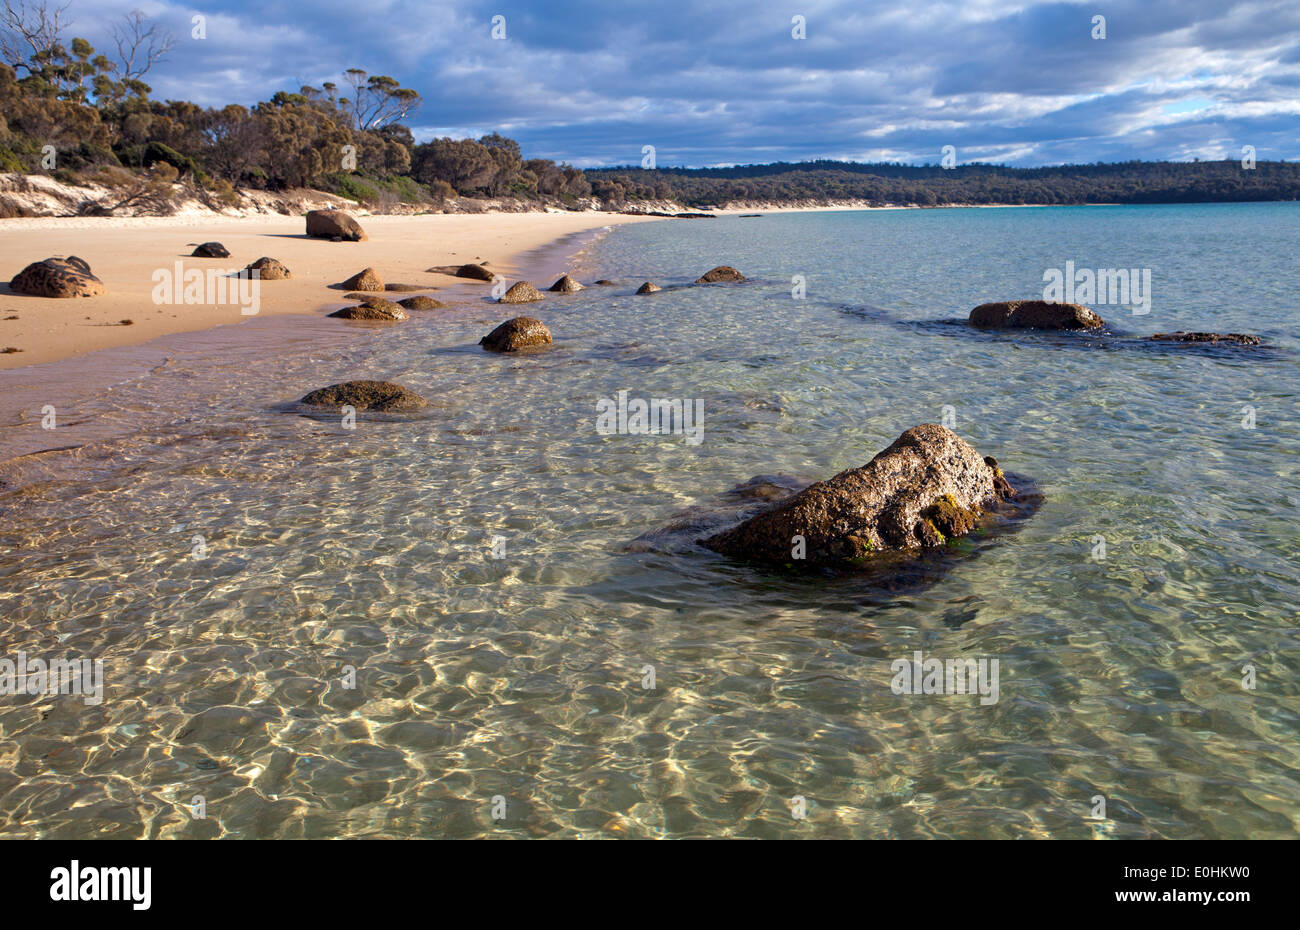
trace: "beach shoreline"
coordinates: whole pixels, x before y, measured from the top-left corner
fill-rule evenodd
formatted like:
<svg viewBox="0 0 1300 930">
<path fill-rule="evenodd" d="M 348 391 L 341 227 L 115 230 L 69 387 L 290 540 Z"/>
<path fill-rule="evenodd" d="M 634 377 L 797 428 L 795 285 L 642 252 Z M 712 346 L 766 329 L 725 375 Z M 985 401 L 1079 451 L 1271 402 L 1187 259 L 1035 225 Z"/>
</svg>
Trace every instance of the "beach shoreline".
<svg viewBox="0 0 1300 930">
<path fill-rule="evenodd" d="M 344 291 L 332 287 L 367 267 L 374 267 L 387 283 L 416 285 L 421 293 L 439 294 L 466 281 L 427 269 L 482 260 L 509 280 L 524 272 L 524 257 L 571 237 L 620 224 L 659 220 L 611 213 L 504 213 L 361 217 L 369 238 L 363 242 L 333 242 L 305 237 L 303 217 L 43 218 L 7 220 L 0 223 L 0 251 L 8 260 L 0 275 L 7 281 L 29 264 L 53 256 L 80 256 L 104 283 L 108 292 L 100 297 L 57 299 L 21 295 L 0 284 L 0 346 L 22 350 L 0 355 L 0 371 L 24 368 L 86 356 L 104 349 L 140 345 L 165 336 L 242 323 L 259 316 L 314 315 L 345 304 Z M 280 260 L 291 270 L 291 279 L 258 282 L 256 314 L 247 314 L 230 294 L 222 304 L 183 304 L 180 288 L 162 287 L 163 303 L 156 302 L 157 280 L 175 281 L 191 269 L 228 272 L 241 268 L 265 255 Z M 194 245 L 207 240 L 222 241 L 232 253 L 228 259 L 189 258 Z"/>
</svg>

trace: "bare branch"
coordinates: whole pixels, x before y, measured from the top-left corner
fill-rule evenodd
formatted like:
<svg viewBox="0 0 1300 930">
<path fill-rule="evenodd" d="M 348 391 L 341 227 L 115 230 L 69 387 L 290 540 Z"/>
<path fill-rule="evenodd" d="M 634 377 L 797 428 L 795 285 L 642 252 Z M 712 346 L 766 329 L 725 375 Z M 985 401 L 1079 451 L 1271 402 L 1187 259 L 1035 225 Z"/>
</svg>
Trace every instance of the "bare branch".
<svg viewBox="0 0 1300 930">
<path fill-rule="evenodd" d="M 113 33 L 121 66 L 121 76 L 124 81 L 142 78 L 155 64 L 165 61 L 167 53 L 175 46 L 175 37 L 165 29 L 160 30 L 158 24 L 149 24 L 147 15 L 137 9 L 125 15 L 122 23 L 114 26 Z"/>
<path fill-rule="evenodd" d="M 66 16 L 71 0 L 60 7 L 54 7 L 45 0 L 29 5 L 26 0 L 4 0 L 3 13 L 0 17 L 0 57 L 14 69 L 23 68 L 34 74 L 35 67 L 50 59 L 61 44 L 61 35 L 71 24 L 72 20 Z"/>
</svg>

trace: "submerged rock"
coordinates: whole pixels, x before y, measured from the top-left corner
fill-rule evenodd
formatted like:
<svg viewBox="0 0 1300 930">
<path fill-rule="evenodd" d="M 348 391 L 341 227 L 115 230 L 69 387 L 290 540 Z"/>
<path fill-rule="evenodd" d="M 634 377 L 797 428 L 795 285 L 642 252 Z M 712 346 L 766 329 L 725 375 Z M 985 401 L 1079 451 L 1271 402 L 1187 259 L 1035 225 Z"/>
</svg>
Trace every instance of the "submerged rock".
<svg viewBox="0 0 1300 930">
<path fill-rule="evenodd" d="M 367 267 L 338 285 L 342 289 L 353 291 L 360 291 L 379 292 L 385 290 L 385 285 L 378 273 L 373 268 Z"/>
<path fill-rule="evenodd" d="M 390 382 L 360 380 L 340 383 L 313 391 L 301 398 L 300 403 L 310 406 L 335 408 L 350 405 L 359 410 L 371 410 L 387 412 L 417 410 L 429 405 L 424 398 L 404 387 Z"/>
<path fill-rule="evenodd" d="M 1197 344 L 1231 344 L 1245 346 L 1258 346 L 1262 344 L 1260 338 L 1254 335 L 1233 333 L 1226 334 L 1203 332 L 1191 332 L 1179 331 L 1171 333 L 1157 333 L 1148 338 L 1152 341 Z"/>
<path fill-rule="evenodd" d="M 696 280 L 696 284 L 705 283 L 730 282 L 742 282 L 747 279 L 734 267 L 724 265 L 715 267 Z"/>
<path fill-rule="evenodd" d="M 253 272 L 257 271 L 257 277 L 261 280 L 279 280 L 292 278 L 289 270 L 284 264 L 274 258 L 262 257 L 249 265 L 239 273 L 241 277 L 251 277 Z"/>
<path fill-rule="evenodd" d="M 907 430 L 893 444 L 864 465 L 815 484 L 734 527 L 698 541 L 713 551 L 744 560 L 783 565 L 799 563 L 792 556 L 802 537 L 805 566 L 849 566 L 888 551 L 912 551 L 941 546 L 950 539 L 966 535 L 982 524 L 992 507 L 1016 495 L 994 460 L 984 458 L 950 430 L 935 424 L 923 424 Z"/>
<path fill-rule="evenodd" d="M 198 245 L 191 254 L 191 257 L 218 258 L 226 258 L 230 257 L 230 253 L 226 247 L 220 242 L 213 241 L 203 243 Z"/>
<path fill-rule="evenodd" d="M 384 287 L 385 291 L 391 292 L 408 293 L 425 291 L 431 289 L 426 285 L 399 283 L 387 283 Z"/>
<path fill-rule="evenodd" d="M 382 298 L 370 297 L 357 305 L 345 307 L 327 315 L 333 317 L 355 320 L 384 321 L 391 322 L 408 320 L 409 316 L 401 305 Z"/>
<path fill-rule="evenodd" d="M 446 307 L 447 305 L 435 299 L 422 295 L 410 297 L 397 301 L 400 306 L 408 310 L 419 311 L 442 309 Z"/>
<path fill-rule="evenodd" d="M 542 301 L 544 297 L 530 282 L 520 281 L 511 287 L 498 301 L 504 303 L 520 303 Z"/>
<path fill-rule="evenodd" d="M 614 281 L 607 279 L 601 279 L 594 282 L 596 286 L 612 286 L 616 283 Z"/>
<path fill-rule="evenodd" d="M 648 294 L 661 291 L 661 287 L 651 282 L 647 281 L 641 285 L 635 293 L 639 295 L 642 294 Z"/>
<path fill-rule="evenodd" d="M 358 222 L 352 215 L 340 210 L 327 209 L 309 211 L 306 216 L 306 234 L 310 237 L 346 241 L 365 241 L 368 237 Z"/>
<path fill-rule="evenodd" d="M 971 311 L 968 321 L 970 325 L 979 328 L 1028 328 L 1062 330 L 1093 329 L 1104 325 L 1104 320 L 1088 308 L 1078 304 L 1035 300 L 1014 300 L 979 305 Z"/>
<path fill-rule="evenodd" d="M 578 282 L 569 275 L 565 274 L 558 279 L 548 290 L 552 292 L 567 293 L 573 293 L 585 288 Z"/>
<path fill-rule="evenodd" d="M 76 256 L 70 256 L 66 259 L 50 258 L 30 264 L 8 283 L 13 292 L 36 296 L 54 298 L 96 297 L 106 293 L 106 287 L 92 272 L 87 262 Z"/>
<path fill-rule="evenodd" d="M 549 329 L 537 319 L 521 316 L 502 323 L 478 343 L 489 351 L 510 352 L 517 351 L 524 348 L 549 344 L 553 342 Z"/>
</svg>

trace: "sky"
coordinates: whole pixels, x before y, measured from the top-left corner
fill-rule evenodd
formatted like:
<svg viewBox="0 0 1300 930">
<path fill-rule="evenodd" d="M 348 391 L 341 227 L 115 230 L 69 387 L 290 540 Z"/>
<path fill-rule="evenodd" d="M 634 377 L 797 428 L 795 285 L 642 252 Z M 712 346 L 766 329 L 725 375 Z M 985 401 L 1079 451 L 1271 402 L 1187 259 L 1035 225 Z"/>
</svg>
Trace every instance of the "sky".
<svg viewBox="0 0 1300 930">
<path fill-rule="evenodd" d="M 279 91 L 341 80 L 347 67 L 391 76 L 422 94 L 424 104 L 406 121 L 417 138 L 474 137 L 495 131 L 519 140 L 525 154 L 588 167 L 641 164 L 645 145 L 654 147 L 657 165 L 699 167 L 822 158 L 936 164 L 950 145 L 958 163 L 979 161 L 1021 166 L 1121 161 L 1239 158 L 1248 144 L 1260 159 L 1300 159 L 1300 0 L 1134 0 L 1130 2 L 1070 2 L 763 0 L 556 0 L 549 2 L 431 0 L 238 0 L 194 5 L 148 0 L 70 0 L 71 34 L 86 37 L 100 50 L 111 50 L 111 22 L 138 7 L 175 34 L 177 47 L 148 77 L 156 98 L 251 105 Z M 205 38 L 194 38 L 194 16 L 204 16 Z"/>
</svg>

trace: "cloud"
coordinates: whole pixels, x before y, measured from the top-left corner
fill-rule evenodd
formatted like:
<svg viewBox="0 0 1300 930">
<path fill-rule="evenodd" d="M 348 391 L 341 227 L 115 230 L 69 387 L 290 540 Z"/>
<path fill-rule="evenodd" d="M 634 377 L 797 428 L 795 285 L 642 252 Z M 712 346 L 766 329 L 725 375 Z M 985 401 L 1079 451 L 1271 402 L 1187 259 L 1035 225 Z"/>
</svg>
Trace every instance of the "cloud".
<svg viewBox="0 0 1300 930">
<path fill-rule="evenodd" d="M 734 0 L 557 0 L 551 3 L 389 0 L 367 3 L 228 0 L 220 10 L 166 2 L 73 0 L 74 32 L 109 50 L 112 20 L 138 5 L 179 37 L 171 59 L 148 76 L 158 98 L 248 105 L 303 84 L 339 83 L 349 66 L 392 76 L 421 92 L 425 103 L 409 122 L 418 138 L 499 131 L 519 139 L 528 157 L 549 157 L 584 166 L 639 163 L 642 145 L 655 145 L 660 164 L 708 165 L 826 157 L 937 162 L 944 145 L 955 145 L 960 161 L 989 160 L 1028 165 L 1075 161 L 1215 157 L 1255 144 L 1260 158 L 1300 158 L 1295 99 L 1300 77 L 1300 5 L 1290 0 L 1126 0 L 1097 3 L 912 0 L 887 7 L 850 0 L 775 3 Z M 207 16 L 207 39 L 190 38 L 192 16 Z M 791 38 L 793 14 L 805 17 L 807 39 Z M 1106 39 L 1093 39 L 1093 16 L 1106 17 Z M 505 16 L 505 40 L 491 38 L 495 15 Z"/>
</svg>

